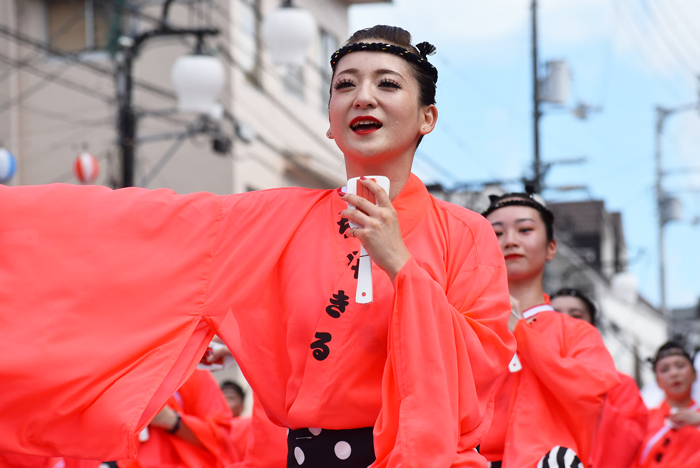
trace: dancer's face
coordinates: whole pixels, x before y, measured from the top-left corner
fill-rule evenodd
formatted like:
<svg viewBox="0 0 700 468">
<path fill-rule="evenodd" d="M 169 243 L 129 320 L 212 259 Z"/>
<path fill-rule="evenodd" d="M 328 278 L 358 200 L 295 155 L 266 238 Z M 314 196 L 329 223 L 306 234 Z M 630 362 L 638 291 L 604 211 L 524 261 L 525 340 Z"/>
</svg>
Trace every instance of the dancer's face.
<svg viewBox="0 0 700 468">
<path fill-rule="evenodd" d="M 404 59 L 389 53 L 360 51 L 347 54 L 337 64 L 333 81 L 329 109 L 330 133 L 345 156 L 361 163 L 371 159 L 376 162 L 408 155 L 412 158 L 419 136 L 432 132 L 437 118 L 437 111 L 434 105 L 424 106 L 419 103 L 419 88 L 408 63 Z"/>
<path fill-rule="evenodd" d="M 668 397 L 677 400 L 689 398 L 693 382 L 696 376 L 694 369 L 689 361 L 685 357 L 672 355 L 661 359 L 656 364 L 655 369 L 658 385 L 665 392 Z"/>
<path fill-rule="evenodd" d="M 582 300 L 577 297 L 564 295 L 555 297 L 551 301 L 551 305 L 557 312 L 566 314 L 574 318 L 580 319 L 592 324 L 592 318 L 587 306 Z"/>
<path fill-rule="evenodd" d="M 499 241 L 506 263 L 508 275 L 508 280 L 517 282 L 533 278 L 543 273 L 546 261 L 553 259 L 556 253 L 556 241 L 547 241 L 546 227 L 538 211 L 526 206 L 508 206 L 496 210 L 487 216 L 491 223 Z"/>
</svg>

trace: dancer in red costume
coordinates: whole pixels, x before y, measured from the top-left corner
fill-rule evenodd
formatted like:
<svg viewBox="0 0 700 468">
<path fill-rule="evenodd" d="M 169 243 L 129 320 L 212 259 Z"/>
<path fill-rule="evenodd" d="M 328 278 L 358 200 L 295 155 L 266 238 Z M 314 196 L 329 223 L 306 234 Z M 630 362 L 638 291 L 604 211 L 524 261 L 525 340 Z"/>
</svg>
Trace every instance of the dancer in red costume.
<svg viewBox="0 0 700 468">
<path fill-rule="evenodd" d="M 606 398 L 599 429 L 593 444 L 591 461 L 586 465 L 591 468 L 626 468 L 631 465 L 645 437 L 649 412 L 642 399 L 636 382 L 628 375 L 618 372 L 620 384 L 609 392 Z M 575 289 L 566 288 L 556 292 L 552 297 L 551 304 L 556 311 L 585 321 L 596 327 L 597 310 L 593 302 L 582 293 Z"/>
<path fill-rule="evenodd" d="M 692 385 L 696 378 L 696 372 L 693 367 L 691 358 L 681 346 L 673 342 L 669 342 L 660 347 L 654 359 L 653 363 L 659 387 L 666 393 L 666 399 L 658 408 L 651 410 L 646 437 L 632 468 L 700 468 L 700 405 L 691 398 Z"/>
<path fill-rule="evenodd" d="M 1 187 L 0 319 L 5 337 L 0 342 L 0 374 L 5 385 L 0 395 L 0 451 L 123 459 L 136 455 L 138 434 L 185 381 L 215 332 L 225 341 L 272 422 L 290 429 L 288 466 L 328 467 L 341 462 L 348 467 L 446 467 L 486 466 L 475 450 L 491 423 L 494 383 L 512 357 L 516 345 L 507 326 L 509 307 L 505 265 L 491 226 L 478 214 L 432 198 L 421 181 L 410 172 L 416 146 L 436 126 L 435 87 L 438 74 L 427 58 L 435 49 L 425 42 L 414 48 L 406 31 L 389 26 L 360 31 L 334 55 L 329 134 L 344 153 L 348 177 L 383 175 L 392 181 L 389 193 L 367 178 L 360 183 L 376 196 L 377 206 L 353 194 L 292 188 L 225 196 L 202 193 L 178 196 L 170 191 L 67 186 Z M 368 305 L 354 302 L 357 264 L 361 244 L 372 258 L 374 301 Z M 363 227 L 349 229 L 349 219 Z M 348 202 L 360 210 L 347 210 Z"/>
<path fill-rule="evenodd" d="M 537 195 L 522 193 L 493 197 L 485 215 L 495 229 L 507 266 L 509 287 L 513 300 L 513 310 L 508 324 L 517 339 L 517 353 L 510 365 L 510 371 L 501 376 L 496 385 L 494 423 L 481 446 L 481 450 L 493 467 L 516 468 L 552 467 L 573 468 L 582 466 L 581 462 L 589 459 L 593 440 L 602 410 L 606 393 L 618 383 L 613 361 L 596 330 L 587 323 L 555 312 L 543 290 L 542 281 L 546 262 L 554 258 L 556 251 L 556 242 L 553 237 L 553 216 Z"/>
<path fill-rule="evenodd" d="M 226 402 L 216 381 L 207 370 L 196 370 L 169 400 L 166 405 L 149 424 L 148 437 L 138 446 L 136 459 L 118 461 L 119 468 L 158 468 L 162 467 L 183 468 L 224 468 L 242 459 L 242 454 L 237 453 L 230 437 L 233 418 Z"/>
</svg>

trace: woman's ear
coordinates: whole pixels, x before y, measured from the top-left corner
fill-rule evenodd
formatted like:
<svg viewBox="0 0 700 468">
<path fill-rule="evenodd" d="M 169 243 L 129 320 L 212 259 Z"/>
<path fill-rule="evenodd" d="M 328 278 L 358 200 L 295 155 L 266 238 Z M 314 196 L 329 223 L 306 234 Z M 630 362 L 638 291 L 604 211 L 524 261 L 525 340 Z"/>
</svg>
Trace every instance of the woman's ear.
<svg viewBox="0 0 700 468">
<path fill-rule="evenodd" d="M 557 248 L 557 244 L 556 239 L 552 239 L 554 240 L 549 241 L 547 246 L 546 255 L 546 261 L 550 261 L 554 259 L 556 255 Z"/>
<path fill-rule="evenodd" d="M 421 117 L 422 120 L 419 132 L 420 135 L 425 135 L 432 132 L 437 122 L 438 114 L 437 107 L 434 105 L 427 106 L 423 106 L 421 109 L 422 114 Z"/>
</svg>

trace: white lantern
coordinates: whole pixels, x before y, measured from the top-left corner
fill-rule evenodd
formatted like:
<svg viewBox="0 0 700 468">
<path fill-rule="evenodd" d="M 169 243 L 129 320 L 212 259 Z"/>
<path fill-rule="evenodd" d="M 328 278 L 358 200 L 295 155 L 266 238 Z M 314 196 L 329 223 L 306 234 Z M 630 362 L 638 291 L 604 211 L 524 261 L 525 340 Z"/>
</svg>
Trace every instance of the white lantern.
<svg viewBox="0 0 700 468">
<path fill-rule="evenodd" d="M 564 104 L 569 100 L 570 84 L 570 72 L 567 63 L 562 60 L 554 60 L 546 62 L 547 75 L 543 82 L 541 101 L 557 104 Z"/>
<path fill-rule="evenodd" d="M 94 182 L 99 174 L 99 162 L 94 156 L 87 152 L 83 152 L 76 157 L 73 168 L 77 179 L 83 184 L 88 184 Z"/>
<path fill-rule="evenodd" d="M 9 181 L 14 175 L 16 171 L 16 159 L 10 152 L 10 151 L 3 147 L 0 147 L 0 183 L 5 183 Z"/>
<path fill-rule="evenodd" d="M 183 112 L 188 112 L 211 115 L 215 115 L 219 112 L 221 107 L 217 101 L 224 84 L 224 68 L 220 61 L 215 57 L 203 55 L 184 55 L 177 59 L 172 69 L 171 80 L 178 97 L 178 111 Z"/>
<path fill-rule="evenodd" d="M 316 33 L 316 25 L 313 16 L 306 10 L 291 6 L 291 2 L 287 2 L 280 8 L 269 14 L 263 22 L 261 31 L 263 40 L 269 51 L 273 64 L 277 65 L 304 66 L 306 59 L 307 49 L 313 40 Z"/>
</svg>

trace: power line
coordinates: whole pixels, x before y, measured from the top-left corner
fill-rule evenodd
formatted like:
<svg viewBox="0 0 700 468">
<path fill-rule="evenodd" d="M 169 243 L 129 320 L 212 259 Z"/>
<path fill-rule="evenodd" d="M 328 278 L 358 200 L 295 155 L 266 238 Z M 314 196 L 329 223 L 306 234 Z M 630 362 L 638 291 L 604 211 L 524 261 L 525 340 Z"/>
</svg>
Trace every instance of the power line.
<svg viewBox="0 0 700 468">
<path fill-rule="evenodd" d="M 663 28 L 660 27 L 657 22 L 654 21 L 654 15 L 658 18 L 668 27 L 665 17 L 659 13 L 655 6 L 653 6 L 655 11 L 653 16 L 651 11 L 646 8 L 642 8 L 649 18 L 650 23 L 654 26 L 665 47 L 670 51 L 672 56 L 679 60 L 688 71 L 695 73 L 693 66 L 686 62 L 687 57 L 685 55 L 678 47 L 673 36 L 668 40 Z M 656 4 L 656 2 L 651 2 L 652 6 Z"/>
</svg>

